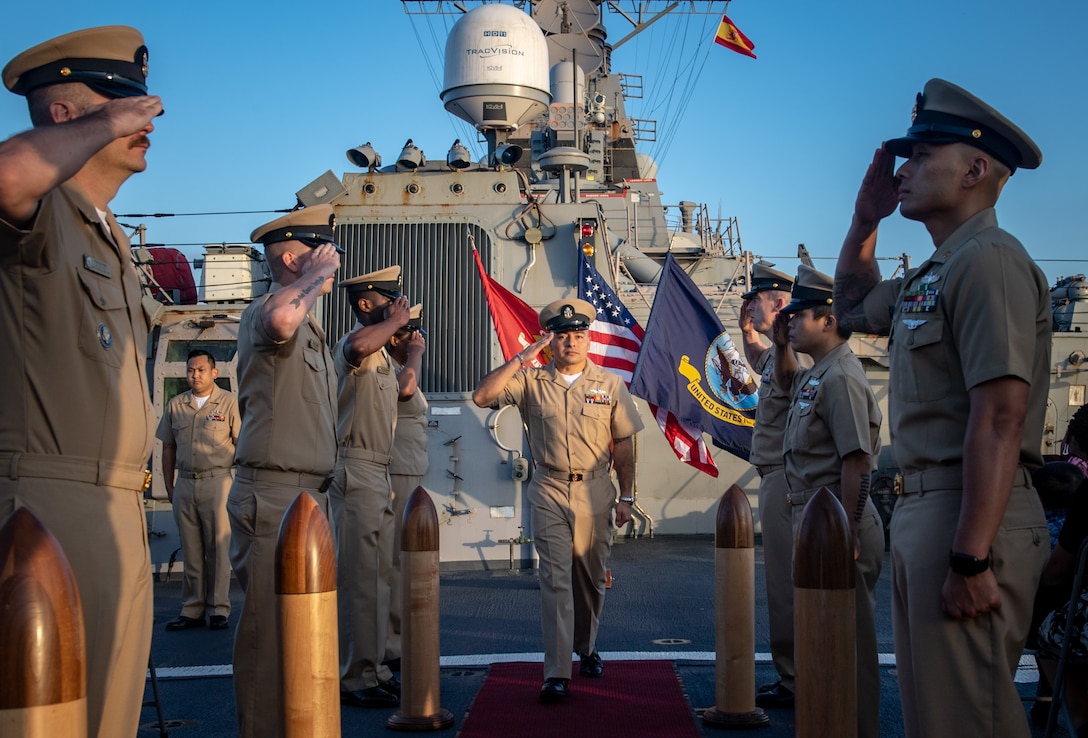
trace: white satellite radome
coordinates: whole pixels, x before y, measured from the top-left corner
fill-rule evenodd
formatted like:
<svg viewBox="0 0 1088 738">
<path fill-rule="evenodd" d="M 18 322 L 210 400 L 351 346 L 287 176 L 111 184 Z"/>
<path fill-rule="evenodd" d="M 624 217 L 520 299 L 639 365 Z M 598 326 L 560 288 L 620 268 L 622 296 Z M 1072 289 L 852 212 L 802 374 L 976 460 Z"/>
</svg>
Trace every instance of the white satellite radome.
<svg viewBox="0 0 1088 738">
<path fill-rule="evenodd" d="M 445 55 L 444 90 L 440 96 L 447 110 L 481 129 L 512 130 L 545 111 L 550 101 L 548 47 L 541 29 L 531 17 L 513 6 L 497 4 L 475 6 L 454 25 L 447 41 Z"/>
</svg>

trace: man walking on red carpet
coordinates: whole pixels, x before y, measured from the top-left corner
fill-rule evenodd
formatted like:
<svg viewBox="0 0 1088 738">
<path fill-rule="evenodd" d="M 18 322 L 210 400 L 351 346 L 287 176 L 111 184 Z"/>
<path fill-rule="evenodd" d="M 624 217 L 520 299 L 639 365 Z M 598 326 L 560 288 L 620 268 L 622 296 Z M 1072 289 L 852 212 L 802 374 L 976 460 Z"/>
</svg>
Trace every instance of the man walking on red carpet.
<svg viewBox="0 0 1088 738">
<path fill-rule="evenodd" d="M 545 332 L 543 337 L 481 380 L 472 397 L 479 407 L 517 405 L 525 422 L 535 470 L 526 495 L 532 510 L 532 533 L 539 556 L 545 680 L 540 692 L 541 702 L 558 702 L 568 696 L 573 651 L 580 653 L 580 675 L 599 678 L 605 670 L 595 645 L 605 592 L 606 564 L 611 548 L 611 517 L 616 491 L 610 480 L 610 463 L 615 469 L 619 485 L 619 502 L 615 504 L 617 527 L 630 521 L 634 478 L 633 435 L 644 427 L 621 377 L 588 361 L 589 329 L 596 313 L 592 304 L 578 299 L 564 299 L 549 304 L 540 312 L 539 323 Z M 520 370 L 548 344 L 554 359 L 543 367 Z"/>
</svg>

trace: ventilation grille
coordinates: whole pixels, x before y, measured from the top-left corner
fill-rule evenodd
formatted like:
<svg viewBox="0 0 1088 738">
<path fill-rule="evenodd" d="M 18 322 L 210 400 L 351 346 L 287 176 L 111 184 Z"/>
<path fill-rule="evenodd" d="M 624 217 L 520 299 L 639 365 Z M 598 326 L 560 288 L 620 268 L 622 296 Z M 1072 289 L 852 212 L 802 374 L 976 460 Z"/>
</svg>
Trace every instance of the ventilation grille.
<svg viewBox="0 0 1088 738">
<path fill-rule="evenodd" d="M 427 333 L 427 348 L 423 358 L 422 390 L 428 395 L 471 392 L 483 376 L 491 370 L 489 359 L 492 331 L 485 298 L 472 254 L 471 235 L 485 265 L 491 261 L 491 242 L 484 230 L 474 225 L 459 223 L 362 224 L 348 223 L 337 225 L 337 241 L 345 250 L 337 277 L 338 281 L 399 264 L 402 268 L 403 289 L 411 304 L 423 302 L 424 326 Z M 343 289 L 335 289 L 324 301 L 324 323 L 331 346 L 356 324 Z"/>
</svg>

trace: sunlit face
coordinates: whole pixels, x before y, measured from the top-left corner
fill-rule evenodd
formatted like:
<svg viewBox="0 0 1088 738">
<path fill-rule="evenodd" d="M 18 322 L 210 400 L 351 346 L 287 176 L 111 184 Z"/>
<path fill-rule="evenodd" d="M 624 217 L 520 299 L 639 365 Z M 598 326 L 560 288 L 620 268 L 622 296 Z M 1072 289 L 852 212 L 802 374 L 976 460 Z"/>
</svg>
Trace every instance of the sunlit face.
<svg viewBox="0 0 1088 738">
<path fill-rule="evenodd" d="M 754 295 L 750 300 L 748 309 L 753 329 L 760 333 L 769 333 L 774 322 L 775 317 L 778 311 L 778 300 L 781 292 L 774 290 L 764 290 Z"/>
<path fill-rule="evenodd" d="M 957 205 L 962 191 L 961 182 L 970 164 L 965 153 L 966 146 L 962 144 L 939 144 L 913 143 L 911 157 L 896 172 L 897 192 L 901 214 L 908 219 L 923 221 L 932 216 L 951 209 Z"/>
<path fill-rule="evenodd" d="M 581 366 L 586 363 L 590 341 L 588 331 L 571 331 L 560 333 L 554 333 L 549 344 L 555 360 L 557 368 L 561 370 L 571 370 L 564 373 L 571 373 L 579 371 Z"/>
<path fill-rule="evenodd" d="M 791 347 L 796 351 L 809 354 L 813 353 L 813 348 L 821 337 L 828 317 L 816 318 L 811 308 L 807 308 L 791 315 L 789 326 L 789 339 Z"/>
<path fill-rule="evenodd" d="M 142 130 L 134 134 L 114 140 L 101 149 L 94 157 L 97 163 L 131 174 L 144 171 L 147 167 L 146 154 L 150 146 L 149 134 L 154 130 L 154 125 L 149 122 Z M 91 104 L 105 103 L 111 99 L 91 89 Z"/>
<path fill-rule="evenodd" d="M 212 366 L 208 356 L 196 356 L 187 361 L 187 368 L 186 379 L 195 396 L 202 397 L 210 394 L 219 374 L 218 369 Z"/>
</svg>

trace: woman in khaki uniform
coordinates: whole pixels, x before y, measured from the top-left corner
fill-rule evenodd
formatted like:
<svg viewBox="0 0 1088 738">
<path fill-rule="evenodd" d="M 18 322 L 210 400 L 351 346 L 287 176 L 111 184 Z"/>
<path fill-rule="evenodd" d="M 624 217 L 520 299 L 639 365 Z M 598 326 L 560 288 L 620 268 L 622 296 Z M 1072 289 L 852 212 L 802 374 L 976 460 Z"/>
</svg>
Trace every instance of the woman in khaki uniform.
<svg viewBox="0 0 1088 738">
<path fill-rule="evenodd" d="M 539 314 L 543 337 L 482 379 L 472 397 L 479 407 L 518 406 L 526 425 L 535 471 L 525 496 L 532 509 L 532 533 L 539 556 L 545 662 L 541 701 L 560 701 L 569 694 L 572 650 L 581 656 L 580 674 L 589 677 L 602 677 L 604 669 L 595 644 L 605 592 L 606 564 L 611 544 L 611 515 L 616 491 L 611 482 L 609 464 L 614 465 L 619 484 L 619 502 L 616 506 L 616 525 L 622 527 L 630 519 L 634 477 L 633 435 L 644 427 L 621 377 L 588 362 L 589 326 L 596 311 L 585 300 L 563 299 L 546 306 Z M 545 367 L 519 370 L 547 344 L 554 358 Z"/>
<path fill-rule="evenodd" d="M 784 465 L 795 529 L 799 526 L 804 505 L 823 486 L 835 493 L 843 506 L 855 541 L 857 734 L 861 738 L 875 738 L 879 735 L 880 679 L 875 625 L 876 585 L 882 568 L 885 543 L 882 521 L 868 493 L 879 448 L 879 431 L 882 417 L 862 366 L 847 344 L 850 332 L 840 329 L 832 312 L 832 279 L 802 264 L 793 291 L 793 300 L 777 316 L 774 337 L 776 348 L 775 378 L 780 387 L 789 387 L 791 400 L 783 442 Z M 810 355 L 814 366 L 798 373 L 785 339 L 787 331 L 792 350 Z"/>
</svg>

